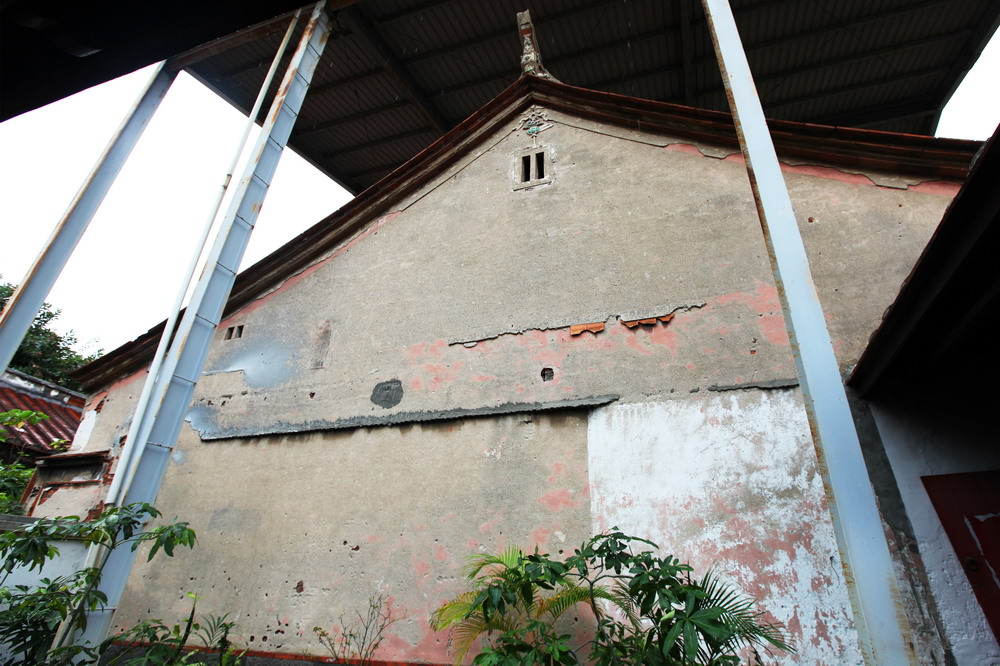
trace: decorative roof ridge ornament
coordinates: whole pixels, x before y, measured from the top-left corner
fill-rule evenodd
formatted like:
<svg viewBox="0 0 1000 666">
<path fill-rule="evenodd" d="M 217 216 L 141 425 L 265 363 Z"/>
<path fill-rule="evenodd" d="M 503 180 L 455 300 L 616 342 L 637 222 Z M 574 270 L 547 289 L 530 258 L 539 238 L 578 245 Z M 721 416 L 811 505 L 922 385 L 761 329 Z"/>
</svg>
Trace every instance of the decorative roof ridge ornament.
<svg viewBox="0 0 1000 666">
<path fill-rule="evenodd" d="M 541 55 L 530 14 L 530 10 L 526 10 L 517 14 L 517 20 L 522 46 L 521 66 L 523 75 L 530 75 L 558 82 L 543 66 Z"/>
</svg>

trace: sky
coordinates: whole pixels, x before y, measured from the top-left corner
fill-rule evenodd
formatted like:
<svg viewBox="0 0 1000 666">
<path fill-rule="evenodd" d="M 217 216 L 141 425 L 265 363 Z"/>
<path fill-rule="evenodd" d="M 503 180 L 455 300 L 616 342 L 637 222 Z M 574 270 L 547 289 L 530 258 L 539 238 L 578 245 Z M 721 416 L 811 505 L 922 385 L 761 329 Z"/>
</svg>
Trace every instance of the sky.
<svg viewBox="0 0 1000 666">
<path fill-rule="evenodd" d="M 178 292 L 197 238 L 207 218 L 246 121 L 243 115 L 188 75 L 181 73 L 153 118 L 46 301 L 62 311 L 53 328 L 62 333 L 73 332 L 79 341 L 76 348 L 85 353 L 111 350 L 136 337 L 166 318 Z M 0 128 L 0 281 L 19 283 L 124 116 L 148 80 L 153 68 L 146 68 L 1 123 Z M 285 150 L 241 266 L 249 266 L 347 202 L 351 195 L 293 152 Z M 994 37 L 943 112 L 937 136 L 983 140 L 992 134 L 1000 118 L 1000 37 Z"/>
</svg>

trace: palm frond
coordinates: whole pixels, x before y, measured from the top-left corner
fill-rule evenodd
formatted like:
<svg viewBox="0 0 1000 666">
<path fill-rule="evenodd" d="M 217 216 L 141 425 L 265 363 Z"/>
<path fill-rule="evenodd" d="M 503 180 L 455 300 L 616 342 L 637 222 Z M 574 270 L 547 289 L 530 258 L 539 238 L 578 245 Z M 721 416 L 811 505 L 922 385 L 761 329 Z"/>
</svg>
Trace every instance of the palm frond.
<svg viewBox="0 0 1000 666">
<path fill-rule="evenodd" d="M 450 601 L 444 604 L 431 615 L 430 621 L 431 627 L 438 631 L 448 628 L 464 619 L 469 613 L 472 607 L 472 603 L 475 599 L 478 593 L 474 590 L 461 594 Z"/>
<path fill-rule="evenodd" d="M 725 646 L 731 649 L 746 647 L 754 648 L 758 646 L 765 648 L 774 647 L 791 653 L 795 650 L 781 623 L 769 622 L 762 620 L 764 613 L 756 610 L 754 600 L 740 593 L 730 585 L 719 580 L 711 569 L 701 581 L 700 585 L 707 595 L 700 602 L 701 606 L 707 608 L 715 607 L 724 609 L 720 619 L 734 633 Z"/>
<path fill-rule="evenodd" d="M 465 577 L 471 580 L 475 580 L 484 569 L 493 566 L 499 567 L 500 571 L 515 568 L 524 556 L 524 552 L 520 549 L 515 547 L 508 547 L 498 555 L 486 554 L 477 554 L 470 556 L 467 563 L 462 572 Z M 495 575 L 497 572 L 491 572 Z"/>
<path fill-rule="evenodd" d="M 576 605 L 582 603 L 589 605 L 591 592 L 589 587 L 565 583 L 555 593 L 547 597 L 539 597 L 536 606 L 534 616 L 540 618 L 547 615 L 553 622 L 559 618 L 562 614 Z M 632 623 L 637 623 L 638 619 L 634 612 L 634 605 L 627 595 L 612 589 L 601 586 L 594 586 L 593 595 L 595 599 L 609 601 L 622 611 Z"/>
<path fill-rule="evenodd" d="M 487 621 L 480 612 L 476 612 L 453 626 L 449 638 L 450 646 L 455 658 L 455 665 L 461 664 L 477 638 L 495 631 L 502 633 L 514 629 L 523 623 L 523 618 L 512 614 L 495 614 Z"/>
<path fill-rule="evenodd" d="M 579 603 L 590 603 L 590 592 L 588 588 L 572 585 L 566 585 L 561 587 L 552 595 L 545 597 L 538 597 L 536 602 L 534 615 L 535 619 L 547 616 L 553 621 L 559 618 L 565 611 Z M 603 598 L 596 587 L 594 597 Z"/>
</svg>

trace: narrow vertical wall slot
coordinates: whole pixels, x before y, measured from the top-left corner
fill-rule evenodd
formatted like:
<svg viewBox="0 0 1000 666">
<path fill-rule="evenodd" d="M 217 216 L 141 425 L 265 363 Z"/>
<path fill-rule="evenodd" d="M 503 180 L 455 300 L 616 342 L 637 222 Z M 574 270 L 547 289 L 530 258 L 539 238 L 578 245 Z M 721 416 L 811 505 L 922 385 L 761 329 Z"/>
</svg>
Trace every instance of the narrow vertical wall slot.
<svg viewBox="0 0 1000 666">
<path fill-rule="evenodd" d="M 528 188 L 551 182 L 551 156 L 546 156 L 548 149 L 544 147 L 535 147 L 520 152 L 515 159 L 513 179 L 515 190 Z"/>
</svg>

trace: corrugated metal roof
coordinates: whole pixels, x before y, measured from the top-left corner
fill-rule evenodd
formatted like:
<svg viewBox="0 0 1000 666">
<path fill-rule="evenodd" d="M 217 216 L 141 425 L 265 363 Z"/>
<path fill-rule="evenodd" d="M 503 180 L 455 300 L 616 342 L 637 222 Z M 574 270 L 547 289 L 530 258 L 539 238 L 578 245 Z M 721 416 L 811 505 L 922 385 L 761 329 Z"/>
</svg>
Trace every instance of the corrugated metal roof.
<svg viewBox="0 0 1000 666">
<path fill-rule="evenodd" d="M 369 0 L 333 13 L 336 29 L 290 145 L 354 192 L 362 191 L 497 95 L 518 77 L 520 49 L 514 15 L 526 7 L 531 10 L 546 68 L 561 81 L 580 87 L 719 110 L 729 110 L 699 1 L 667 3 L 657 0 Z M 929 134 L 958 78 L 995 29 L 1000 13 L 1000 3 L 983 0 L 880 0 L 863 3 L 779 0 L 739 0 L 732 3 L 766 112 L 771 118 Z M 204 81 L 246 108 L 256 77 L 226 75 L 229 67 L 255 57 L 266 60 L 262 44 L 242 45 L 191 66 Z M 408 89 L 393 73 L 393 67 L 411 77 L 418 89 Z M 443 128 L 427 120 L 434 116 L 445 119 Z M 273 51 L 276 35 L 266 46 Z"/>
<path fill-rule="evenodd" d="M 15 409 L 35 411 L 46 414 L 49 418 L 20 431 L 7 429 L 8 445 L 36 454 L 47 455 L 57 451 L 50 445 L 56 440 L 72 440 L 82 417 L 84 396 L 15 371 L 9 371 L 0 375 L 0 413 Z"/>
<path fill-rule="evenodd" d="M 725 111 L 727 102 L 699 0 L 327 0 L 335 27 L 289 145 L 353 192 L 362 191 L 502 92 L 519 74 L 520 47 L 515 13 L 530 8 L 545 63 L 552 75 L 573 86 Z M 868 0 L 864 3 L 827 0 L 730 0 L 766 112 L 771 118 L 929 134 L 934 130 L 939 112 L 1000 22 L 1000 3 L 995 0 Z M 207 34 L 217 40 L 184 55 L 184 66 L 244 111 L 250 107 L 288 19 L 279 17 L 297 4 L 294 0 L 150 1 L 138 4 L 112 0 L 84 10 L 70 0 L 50 0 L 43 4 L 13 0 L 2 5 L 0 102 L 5 116 L 21 111 L 40 95 L 52 95 L 52 85 L 72 93 L 71 75 L 89 86 L 103 73 L 123 73 L 205 41 Z M 33 16 L 42 14 L 52 30 L 88 43 L 100 35 L 98 54 L 69 54 L 44 31 L 31 30 Z M 245 27 L 258 20 L 266 23 L 226 37 L 223 26 Z"/>
</svg>

